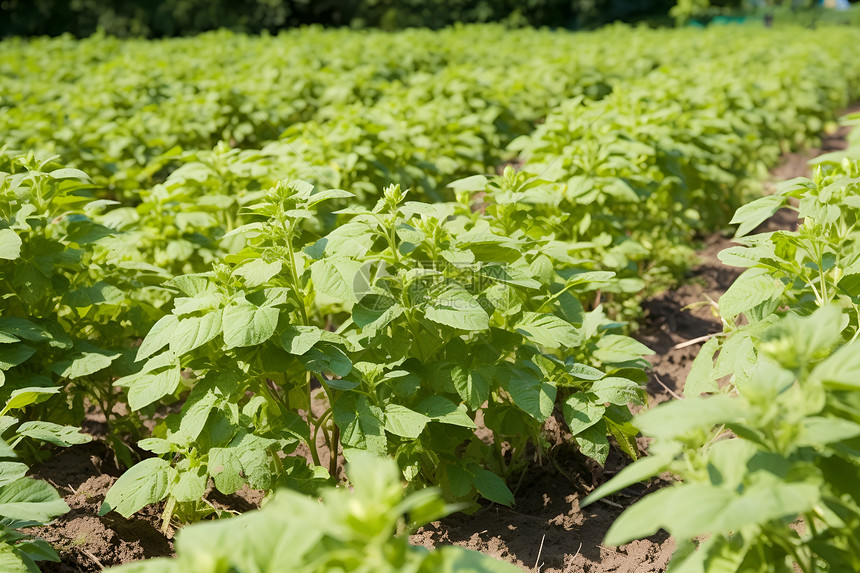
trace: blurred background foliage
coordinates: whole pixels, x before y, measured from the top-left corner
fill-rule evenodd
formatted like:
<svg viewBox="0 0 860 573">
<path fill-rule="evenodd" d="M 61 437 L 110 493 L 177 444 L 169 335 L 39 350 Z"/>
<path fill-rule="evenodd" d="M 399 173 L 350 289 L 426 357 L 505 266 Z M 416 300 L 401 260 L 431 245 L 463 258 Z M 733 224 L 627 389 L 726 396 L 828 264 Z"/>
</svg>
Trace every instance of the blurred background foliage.
<svg viewBox="0 0 860 573">
<path fill-rule="evenodd" d="M 776 12 L 782 20 L 813 26 L 819 18 L 851 20 L 848 15 L 838 15 L 832 10 L 811 10 L 818 0 L 418 0 L 0 0 L 0 37 L 11 36 L 55 35 L 69 32 L 82 38 L 100 30 L 115 36 L 162 37 L 188 35 L 219 28 L 252 33 L 275 32 L 284 28 L 307 24 L 394 29 L 413 27 L 439 28 L 457 23 L 504 22 L 512 26 L 544 26 L 574 29 L 591 28 L 615 21 L 646 21 L 651 24 L 702 23 L 721 17 L 758 17 L 763 12 Z"/>
</svg>

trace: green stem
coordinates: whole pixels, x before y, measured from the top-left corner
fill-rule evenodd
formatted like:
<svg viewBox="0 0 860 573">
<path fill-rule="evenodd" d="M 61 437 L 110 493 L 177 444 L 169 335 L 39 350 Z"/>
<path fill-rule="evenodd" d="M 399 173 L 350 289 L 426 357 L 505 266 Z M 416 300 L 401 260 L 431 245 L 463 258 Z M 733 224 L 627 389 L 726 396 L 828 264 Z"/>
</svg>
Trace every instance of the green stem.
<svg viewBox="0 0 860 573">
<path fill-rule="evenodd" d="M 826 304 L 831 299 L 828 295 L 825 277 L 823 267 L 823 247 L 818 243 L 816 251 L 817 263 L 821 293 L 823 301 Z"/>
<path fill-rule="evenodd" d="M 313 427 L 312 441 L 314 453 L 318 454 L 315 459 L 319 461 L 318 453 L 316 451 L 317 437 L 320 429 L 322 428 L 325 436 L 326 436 L 326 444 L 329 445 L 329 435 L 326 429 L 322 427 L 325 422 L 332 414 L 332 409 L 330 408 L 319 418 L 315 422 L 311 416 L 311 423 Z M 316 465 L 322 465 L 317 461 L 316 461 Z"/>
<path fill-rule="evenodd" d="M 801 571 L 803 573 L 814 573 L 814 567 L 812 564 L 812 558 L 810 555 L 810 563 L 805 563 L 794 545 L 790 541 L 786 541 L 782 539 L 771 539 L 779 545 L 781 545 L 786 552 L 790 555 L 796 565 Z"/>
<path fill-rule="evenodd" d="M 294 225 L 283 223 L 286 234 L 286 241 L 289 257 L 288 265 L 292 281 L 292 289 L 296 299 L 297 305 L 301 314 L 302 324 L 306 326 L 309 322 L 303 294 L 300 287 L 300 283 L 295 260 L 295 254 L 292 243 L 292 237 L 294 230 Z"/>
<path fill-rule="evenodd" d="M 176 500 L 173 496 L 169 496 L 162 514 L 162 524 L 161 529 L 162 533 L 166 533 L 168 529 L 173 516 L 176 504 Z"/>
<path fill-rule="evenodd" d="M 281 459 L 277 447 L 272 447 L 269 451 L 274 463 L 276 471 L 278 476 L 282 476 L 285 472 L 282 460 Z"/>
<path fill-rule="evenodd" d="M 813 537 L 817 536 L 817 529 L 815 525 L 814 515 L 810 512 L 804 515 L 807 526 L 808 526 Z"/>
</svg>

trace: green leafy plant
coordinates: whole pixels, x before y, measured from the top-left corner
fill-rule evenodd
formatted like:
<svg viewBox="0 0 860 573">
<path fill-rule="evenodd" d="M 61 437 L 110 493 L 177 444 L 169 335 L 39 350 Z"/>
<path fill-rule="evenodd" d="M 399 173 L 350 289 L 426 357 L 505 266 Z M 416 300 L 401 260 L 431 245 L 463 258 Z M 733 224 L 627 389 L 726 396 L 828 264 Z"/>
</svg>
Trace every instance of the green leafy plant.
<svg viewBox="0 0 860 573">
<path fill-rule="evenodd" d="M 210 486 L 227 495 L 247 486 L 271 493 L 282 488 L 314 494 L 342 479 L 340 464 L 369 453 L 392 458 L 413 491 L 434 484 L 447 501 L 510 503 L 529 464 L 554 463 L 542 426 L 551 417 L 564 422 L 581 453 L 603 464 L 613 441 L 635 459 L 637 430 L 628 405 L 642 403 L 646 348 L 625 335 L 643 297 L 677 279 L 689 266 L 695 237 L 724 226 L 782 152 L 811 142 L 860 86 L 856 32 L 833 28 L 824 44 L 816 32 L 792 29 L 739 34 L 728 29 L 666 31 L 617 27 L 575 36 L 557 32 L 469 26 L 437 32 L 413 30 L 390 34 L 307 28 L 260 39 L 224 32 L 154 43 L 105 37 L 16 40 L 0 43 L 0 127 L 9 146 L 62 153 L 63 161 L 3 150 L 0 165 L 0 431 L 23 455 L 42 457 L 39 441 L 63 447 L 89 439 L 77 431 L 85 408 L 96 407 L 108 417 L 107 439 L 129 469 L 107 494 L 102 510 L 130 515 L 146 505 L 163 502 L 163 526 L 225 514 L 210 502 Z M 800 233 L 750 237 L 726 259 L 753 267 L 719 303 L 727 330 L 708 342 L 686 387 L 692 404 L 742 403 L 744 385 L 755 377 L 774 324 L 791 309 L 802 315 L 839 303 L 842 342 L 857 337 L 856 165 L 831 156 L 814 182 L 795 182 L 737 213 L 743 236 L 781 204 L 797 200 L 805 221 Z M 765 512 L 743 542 L 801 550 L 804 567 L 819 558 L 770 522 L 786 516 Z M 806 362 L 779 363 L 805 385 L 823 351 Z M 679 439 L 692 457 L 716 433 L 704 431 Z"/>
<path fill-rule="evenodd" d="M 206 511 L 202 498 L 210 478 L 222 493 L 232 493 L 244 485 L 269 490 L 280 484 L 309 489 L 336 477 L 339 452 L 349 460 L 358 450 L 394 456 L 408 480 L 441 485 L 450 499 L 473 499 L 477 494 L 503 504 L 514 502 L 506 482 L 523 473 L 530 455 L 543 456 L 542 424 L 560 403 L 582 452 L 604 463 L 611 434 L 633 458 L 637 455 L 627 402 L 641 402 L 647 348 L 618 332 L 599 307 L 587 313 L 576 295 L 612 282 L 612 272 L 591 272 L 567 252 L 569 246 L 502 228 L 507 222 L 488 216 L 476 218 L 468 205 L 407 202 L 400 188 L 392 185 L 373 209 L 353 207 L 339 213 L 349 220 L 316 241 L 304 240 L 306 221 L 315 219 L 316 205 L 350 196 L 341 190 L 315 190 L 305 182 L 275 186 L 260 203 L 247 207 L 251 221 L 231 233 L 245 238 L 247 245 L 208 273 L 176 277 L 169 283 L 181 291 L 173 311 L 154 326 L 137 351 L 143 369 L 116 382 L 127 389 L 130 406 L 136 410 L 191 389 L 180 414 L 168 416 L 140 446 L 161 457 L 146 460 L 121 477 L 109 492 L 102 511 L 116 510 L 125 515 L 167 497 L 163 523 L 190 507 Z M 477 414 L 495 438 L 487 444 L 475 435 Z M 312 464 L 293 454 L 299 446 L 308 450 Z"/>
<path fill-rule="evenodd" d="M 851 149 L 819 158 L 814 181 L 800 178 L 784 183 L 775 194 L 760 198 L 739 209 L 734 218 L 740 244 L 719 254 L 726 263 L 748 268 L 719 300 L 718 308 L 725 330 L 704 344 L 685 384 L 686 399 L 659 407 L 638 417 L 633 423 L 652 439 L 649 456 L 625 469 L 585 500 L 589 503 L 638 481 L 669 471 L 684 482 L 646 497 L 624 513 L 607 533 L 607 542 L 620 544 L 663 528 L 681 540 L 669 570 L 687 572 L 744 571 L 846 571 L 858 568 L 860 513 L 855 485 L 860 469 L 858 450 L 860 432 L 857 385 L 858 315 L 857 248 L 858 164 Z M 803 222 L 796 231 L 784 230 L 749 236 L 750 232 L 781 208 L 795 209 Z"/>
<path fill-rule="evenodd" d="M 829 304 L 808 317 L 786 316 L 763 334 L 759 347 L 759 359 L 749 379 L 731 395 L 685 399 L 662 405 L 636 418 L 635 425 L 653 439 L 649 456 L 629 466 L 585 500 L 587 504 L 638 481 L 668 471 L 684 481 L 649 495 L 624 512 L 607 532 L 607 544 L 622 544 L 664 528 L 680 542 L 668 571 L 676 572 L 757 571 L 851 571 L 860 566 L 857 536 L 860 520 L 856 483 L 860 475 L 857 450 L 860 433 L 857 378 L 857 341 L 845 344 L 840 331 L 841 309 Z"/>
<path fill-rule="evenodd" d="M 132 337 L 151 324 L 158 298 L 147 293 L 145 281 L 156 282 L 160 276 L 146 265 L 117 262 L 104 244 L 111 232 L 91 218 L 109 202 L 92 200 L 89 177 L 78 170 L 58 167 L 55 157 L 42 159 L 8 152 L 0 154 L 0 273 L 5 291 L 0 303 L 0 398 L 4 406 L 0 414 L 0 429 L 4 434 L 16 427 L 13 446 L 26 437 L 62 446 L 85 442 L 91 439 L 77 431 L 84 416 L 85 400 L 100 406 L 109 420 L 113 420 L 113 405 L 119 401 L 109 381 Z"/>
<path fill-rule="evenodd" d="M 739 209 L 732 221 L 739 225 L 736 240 L 741 244 L 719 253 L 724 263 L 748 268 L 720 299 L 718 309 L 724 324 L 724 331 L 707 342 L 696 359 L 686 387 L 687 395 L 718 391 L 718 380 L 730 375 L 733 385 L 743 385 L 754 369 L 760 335 L 781 315 L 788 313 L 805 315 L 832 303 L 838 303 L 844 311 L 840 323 L 845 341 L 856 339 L 860 332 L 860 284 L 857 280 L 860 256 L 856 243 L 860 188 L 857 182 L 860 164 L 843 155 L 840 159 L 833 156 L 820 158 L 814 181 L 801 178 L 784 183 L 775 194 L 758 199 Z M 802 222 L 797 231 L 784 230 L 748 236 L 749 232 L 781 208 L 795 210 Z"/>
<path fill-rule="evenodd" d="M 794 54 L 791 60 L 773 61 L 765 57 L 771 38 L 756 36 L 737 50 L 727 48 L 737 36 L 734 30 L 713 30 L 711 38 L 722 37 L 722 42 L 709 43 L 700 32 L 686 41 L 701 41 L 699 55 L 704 59 L 694 66 L 662 66 L 622 83 L 607 96 L 593 101 L 573 98 L 562 103 L 533 133 L 514 140 L 510 146 L 525 162 L 523 169 L 558 184 L 559 190 L 540 199 L 544 211 L 563 222 L 561 238 L 592 243 L 591 257 L 624 279 L 644 279 L 647 286 L 658 290 L 688 265 L 697 234 L 723 227 L 752 193 L 759 193 L 757 180 L 780 153 L 814 136 L 825 127 L 826 110 L 849 103 L 843 97 L 855 81 L 833 69 L 826 70 L 813 63 L 830 59 L 829 49 L 819 43 L 793 44 L 786 30 L 784 47 Z M 807 74 L 834 76 L 831 86 L 805 92 Z M 726 84 L 736 85 L 738 90 L 723 90 Z M 804 72 L 800 62 L 810 62 Z M 725 82 L 715 79 L 725 74 Z"/>
<path fill-rule="evenodd" d="M 347 469 L 351 487 L 327 488 L 321 491 L 319 500 L 290 491 L 279 491 L 261 510 L 249 512 L 239 517 L 188 526 L 177 535 L 177 559 L 154 559 L 109 569 L 121 573 L 164 573 L 173 572 L 212 573 L 228 570 L 270 572 L 287 570 L 304 573 L 336 571 L 413 572 L 417 573 L 443 571 L 485 573 L 513 573 L 517 568 L 476 552 L 453 546 L 444 546 L 432 551 L 410 545 L 408 538 L 418 527 L 453 511 L 457 507 L 445 504 L 438 491 L 431 489 L 405 494 L 398 469 L 393 462 L 364 453 L 354 456 Z"/>
<path fill-rule="evenodd" d="M 47 524 L 56 517 L 68 512 L 69 508 L 52 486 L 45 482 L 25 476 L 28 470 L 25 464 L 8 460 L 16 457 L 14 452 L 5 442 L 0 441 L 0 488 L 0 566 L 10 573 L 39 573 L 38 561 L 61 561 L 56 553 L 47 542 L 17 530 L 25 528 L 32 528 Z"/>
</svg>

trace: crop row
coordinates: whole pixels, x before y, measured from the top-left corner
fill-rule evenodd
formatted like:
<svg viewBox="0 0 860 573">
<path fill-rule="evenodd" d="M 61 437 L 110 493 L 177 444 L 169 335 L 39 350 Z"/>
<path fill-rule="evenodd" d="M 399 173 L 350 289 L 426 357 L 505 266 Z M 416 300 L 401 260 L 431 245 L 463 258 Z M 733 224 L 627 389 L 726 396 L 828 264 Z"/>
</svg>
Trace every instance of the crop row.
<svg viewBox="0 0 860 573">
<path fill-rule="evenodd" d="M 703 346 L 685 383 L 686 399 L 659 406 L 636 419 L 634 424 L 653 439 L 648 456 L 628 467 L 585 502 L 591 502 L 635 482 L 669 471 L 683 482 L 648 496 L 620 516 L 608 534 L 607 543 L 620 543 L 666 529 L 680 541 L 670 572 L 757 571 L 847 571 L 860 569 L 860 502 L 856 485 L 860 475 L 860 364 L 858 358 L 860 299 L 858 223 L 860 208 L 860 149 L 857 143 L 846 152 L 829 153 L 815 160 L 815 178 L 785 181 L 776 193 L 756 200 L 738 209 L 733 222 L 738 224 L 737 245 L 719 254 L 726 264 L 747 269 L 720 299 L 717 307 L 725 328 Z M 802 222 L 798 229 L 748 235 L 757 225 L 783 207 L 795 211 Z"/>
<path fill-rule="evenodd" d="M 244 487 L 323 492 L 341 478 L 339 456 L 364 468 L 367 453 L 391 457 L 413 489 L 436 485 L 447 501 L 513 503 L 516 484 L 531 461 L 549 455 L 542 424 L 554 414 L 563 420 L 583 454 L 604 463 L 612 440 L 630 457 L 638 457 L 629 405 L 642 403 L 647 349 L 627 336 L 622 318 L 634 313 L 640 299 L 684 270 L 695 234 L 722 226 L 781 151 L 810 141 L 860 89 L 857 33 L 847 29 L 830 29 L 832 44 L 813 43 L 814 32 L 752 30 L 741 41 L 734 30 L 662 32 L 619 28 L 583 35 L 478 27 L 387 35 L 306 30 L 268 39 L 219 34 L 147 44 L 106 38 L 17 41 L 0 45 L 2 127 L 10 144 L 0 155 L 0 391 L 2 436 L 26 462 L 47 456 L 43 443 L 64 447 L 91 439 L 78 431 L 86 411 L 96 408 L 108 418 L 107 440 L 128 470 L 108 493 L 103 509 L 129 515 L 150 504 L 164 501 L 163 524 L 194 522 L 218 512 L 206 498 L 210 486 L 227 495 Z M 745 277 L 726 295 L 747 318 L 763 279 Z M 743 208 L 735 218 L 746 232 L 778 203 L 770 197 Z M 426 496 L 408 508 L 418 522 L 443 514 L 440 498 Z M 20 542 L 8 553 L 23 563 L 53 555 L 35 541 Z M 38 490 L 43 512 L 17 520 L 43 522 L 60 512 L 55 493 Z M 437 567 L 401 545 L 389 566 Z M 712 393 L 725 365 L 706 375 L 705 357 L 696 363 L 700 389 Z M 24 491 L 35 487 L 16 462 L 3 469 Z M 780 292 L 754 303 L 760 314 L 781 308 Z M 725 345 L 755 345 L 742 328 L 725 336 Z M 384 539 L 396 524 L 388 516 L 371 529 Z M 824 308 L 837 292 L 823 283 L 817 292 Z M 521 166 L 492 174 L 501 161 L 513 160 Z M 308 545 L 308 571 L 321 550 Z M 400 497 L 385 499 L 395 514 Z"/>
</svg>

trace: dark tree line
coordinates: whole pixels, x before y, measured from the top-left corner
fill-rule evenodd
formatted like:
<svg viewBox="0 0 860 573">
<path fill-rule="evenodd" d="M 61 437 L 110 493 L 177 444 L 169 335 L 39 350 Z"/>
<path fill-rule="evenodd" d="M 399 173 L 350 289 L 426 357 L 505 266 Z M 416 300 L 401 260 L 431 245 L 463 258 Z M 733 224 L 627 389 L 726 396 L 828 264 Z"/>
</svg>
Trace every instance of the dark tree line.
<svg viewBox="0 0 860 573">
<path fill-rule="evenodd" d="M 247 32 L 275 31 L 296 25 L 317 24 L 331 26 L 376 27 L 386 29 L 417 27 L 439 28 L 458 22 L 505 22 L 510 24 L 577 28 L 590 27 L 617 20 L 634 20 L 649 17 L 664 18 L 674 1 L 669 0 L 0 0 L 0 36 L 56 35 L 67 32 L 80 36 L 88 36 L 100 29 L 110 34 L 122 36 L 162 37 L 192 34 L 218 28 L 227 28 Z"/>
</svg>

